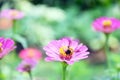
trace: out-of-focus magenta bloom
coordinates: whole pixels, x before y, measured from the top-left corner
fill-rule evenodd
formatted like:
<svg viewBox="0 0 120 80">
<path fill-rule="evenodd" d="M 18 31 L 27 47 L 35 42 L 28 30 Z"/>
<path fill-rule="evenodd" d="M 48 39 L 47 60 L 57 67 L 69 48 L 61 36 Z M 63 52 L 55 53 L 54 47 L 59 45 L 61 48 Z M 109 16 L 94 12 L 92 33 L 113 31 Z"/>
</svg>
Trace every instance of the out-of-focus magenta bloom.
<svg viewBox="0 0 120 80">
<path fill-rule="evenodd" d="M 14 41 L 11 39 L 6 39 L 2 37 L 0 37 L 0 59 L 1 59 L 11 51 L 17 47 L 13 45 L 15 44 Z"/>
<path fill-rule="evenodd" d="M 38 61 L 42 56 L 41 52 L 38 50 L 34 48 L 28 48 L 23 50 L 19 53 L 19 57 L 22 59 L 33 59 Z"/>
<path fill-rule="evenodd" d="M 11 28 L 13 24 L 13 20 L 6 18 L 0 18 L 0 30 L 4 30 L 9 29 Z"/>
<path fill-rule="evenodd" d="M 5 18 L 14 19 L 12 20 L 16 19 L 20 19 L 24 17 L 24 16 L 23 12 L 13 9 L 9 9 L 5 10 L 3 10 L 0 12 L 0 16 L 1 18 Z"/>
<path fill-rule="evenodd" d="M 18 65 L 17 70 L 20 72 L 29 72 L 36 66 L 37 62 L 34 60 L 30 59 L 26 59 L 24 60 Z"/>
<path fill-rule="evenodd" d="M 44 59 L 47 61 L 59 61 L 66 62 L 68 64 L 73 64 L 73 63 L 82 59 L 84 59 L 88 57 L 89 52 L 87 50 L 89 49 L 84 45 L 81 43 L 79 45 L 77 40 L 73 40 L 70 38 L 63 38 L 59 40 L 55 40 L 51 42 L 46 46 L 45 45 L 44 49 L 46 52 L 47 57 Z"/>
<path fill-rule="evenodd" d="M 92 25 L 95 30 L 98 31 L 106 33 L 110 33 L 118 29 L 119 27 L 120 29 L 120 21 L 118 19 L 105 17 L 102 17 L 98 18 L 94 21 Z"/>
</svg>

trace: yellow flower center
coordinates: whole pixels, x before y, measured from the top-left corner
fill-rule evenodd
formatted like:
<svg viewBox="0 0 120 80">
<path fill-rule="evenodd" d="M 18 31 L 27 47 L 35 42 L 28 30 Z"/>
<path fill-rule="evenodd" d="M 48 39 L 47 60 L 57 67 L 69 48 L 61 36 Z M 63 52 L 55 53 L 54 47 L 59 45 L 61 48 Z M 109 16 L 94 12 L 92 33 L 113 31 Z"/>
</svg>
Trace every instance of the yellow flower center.
<svg viewBox="0 0 120 80">
<path fill-rule="evenodd" d="M 73 53 L 73 49 L 69 47 L 64 46 L 59 49 L 60 57 L 63 59 L 69 59 L 67 60 L 71 59 Z"/>
<path fill-rule="evenodd" d="M 29 50 L 28 53 L 28 57 L 33 57 L 34 55 L 34 51 L 33 50 Z"/>
<path fill-rule="evenodd" d="M 1 42 L 0 45 L 0 53 L 3 51 L 2 44 Z"/>
<path fill-rule="evenodd" d="M 103 20 L 103 24 L 104 28 L 110 28 L 112 24 L 113 23 L 109 20 L 105 20 L 104 22 Z"/>
<path fill-rule="evenodd" d="M 13 16 L 17 16 L 18 15 L 18 11 L 12 11 L 11 14 Z"/>
</svg>

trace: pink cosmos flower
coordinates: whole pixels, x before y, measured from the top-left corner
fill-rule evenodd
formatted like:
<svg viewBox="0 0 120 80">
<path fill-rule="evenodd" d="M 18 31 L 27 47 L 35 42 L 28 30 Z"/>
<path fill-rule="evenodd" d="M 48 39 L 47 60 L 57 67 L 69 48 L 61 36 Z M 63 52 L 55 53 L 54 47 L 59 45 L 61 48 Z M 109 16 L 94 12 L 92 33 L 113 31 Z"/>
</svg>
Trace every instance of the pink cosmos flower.
<svg viewBox="0 0 120 80">
<path fill-rule="evenodd" d="M 84 45 L 82 43 L 78 44 L 78 41 L 74 40 L 73 40 L 70 38 L 63 38 L 59 40 L 55 40 L 51 42 L 46 46 L 45 45 L 44 49 L 46 52 L 47 57 L 44 59 L 47 61 L 59 61 L 66 62 L 68 64 L 73 64 L 73 63 L 82 59 L 84 59 L 88 57 L 89 52 L 87 50 L 89 49 Z"/>
<path fill-rule="evenodd" d="M 28 48 L 23 50 L 19 53 L 19 57 L 22 59 L 33 59 L 38 61 L 42 56 L 42 53 L 38 50 L 34 48 Z"/>
<path fill-rule="evenodd" d="M 97 31 L 103 32 L 106 33 L 110 33 L 116 30 L 120 27 L 120 21 L 118 19 L 105 17 L 99 17 L 101 18 L 97 18 L 92 24 L 93 28 Z"/>
<path fill-rule="evenodd" d="M 9 9 L 5 10 L 3 10 L 0 12 L 0 16 L 1 18 L 5 18 L 14 19 L 12 20 L 16 19 L 20 19 L 24 17 L 24 16 L 23 12 L 13 9 Z"/>
<path fill-rule="evenodd" d="M 26 59 L 22 61 L 21 64 L 18 65 L 17 70 L 20 72 L 29 72 L 36 66 L 37 62 L 34 60 L 30 59 Z"/>
<path fill-rule="evenodd" d="M 13 45 L 15 44 L 14 41 L 11 39 L 6 39 L 2 37 L 0 37 L 0 59 L 1 59 L 11 51 L 17 47 Z"/>
</svg>

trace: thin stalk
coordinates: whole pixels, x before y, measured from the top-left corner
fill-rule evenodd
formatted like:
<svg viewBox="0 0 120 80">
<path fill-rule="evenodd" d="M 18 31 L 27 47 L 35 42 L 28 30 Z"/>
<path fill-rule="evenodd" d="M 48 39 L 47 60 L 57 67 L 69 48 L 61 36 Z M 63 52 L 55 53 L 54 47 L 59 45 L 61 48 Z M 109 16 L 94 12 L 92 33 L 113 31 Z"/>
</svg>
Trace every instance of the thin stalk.
<svg viewBox="0 0 120 80">
<path fill-rule="evenodd" d="M 62 80 L 66 80 L 66 69 L 68 65 L 67 63 L 63 62 L 62 65 L 62 69 L 63 71 L 62 76 Z"/>
<path fill-rule="evenodd" d="M 15 20 L 13 20 L 13 28 L 12 26 L 13 31 L 12 29 L 13 35 L 16 34 L 17 30 L 16 32 L 17 28 L 17 21 Z"/>
<path fill-rule="evenodd" d="M 110 68 L 111 67 L 110 63 L 110 59 L 109 48 L 108 42 L 109 40 L 109 34 L 105 34 L 106 38 L 105 43 L 105 50 L 107 62 L 107 68 Z"/>
<path fill-rule="evenodd" d="M 2 73 L 2 61 L 0 59 L 0 80 L 4 80 L 4 75 Z"/>
<path fill-rule="evenodd" d="M 0 64 L 0 80 L 2 79 L 2 67 Z M 1 64 L 1 60 L 0 63 Z"/>
<path fill-rule="evenodd" d="M 117 64 L 116 69 L 116 76 L 115 80 L 120 80 L 119 73 L 120 75 L 120 64 Z"/>
<path fill-rule="evenodd" d="M 28 74 L 30 78 L 30 80 L 33 80 L 31 71 L 28 71 Z"/>
<path fill-rule="evenodd" d="M 117 75 L 116 80 L 119 80 L 119 71 L 117 71 Z"/>
</svg>

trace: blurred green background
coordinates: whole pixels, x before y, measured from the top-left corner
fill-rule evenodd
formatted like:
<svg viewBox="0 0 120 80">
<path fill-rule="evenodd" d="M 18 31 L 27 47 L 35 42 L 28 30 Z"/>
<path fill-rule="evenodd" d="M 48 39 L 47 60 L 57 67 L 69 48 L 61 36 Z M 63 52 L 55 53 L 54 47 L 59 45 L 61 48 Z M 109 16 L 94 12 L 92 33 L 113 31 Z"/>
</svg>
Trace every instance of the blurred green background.
<svg viewBox="0 0 120 80">
<path fill-rule="evenodd" d="M 110 53 L 111 55 L 111 60 L 113 67 L 112 69 L 108 71 L 109 70 L 103 67 L 106 63 L 106 59 L 103 47 L 104 46 L 105 38 L 104 34 L 97 32 L 93 29 L 91 25 L 94 20 L 99 17 L 103 16 L 114 17 L 120 19 L 120 0 L 0 0 L 0 10 L 9 9 L 14 9 L 21 10 L 25 15 L 25 17 L 19 20 L 17 20 L 16 24 L 17 28 L 16 29 L 16 33 L 12 34 L 12 29 L 13 27 L 9 29 L 0 30 L 0 36 L 9 37 L 15 40 L 16 42 L 17 48 L 16 50 L 12 52 L 2 60 L 0 62 L 2 70 L 2 75 L 1 73 L 0 77 L 3 77 L 3 80 L 29 80 L 27 73 L 21 73 L 16 70 L 17 65 L 19 64 L 21 60 L 19 59 L 17 54 L 24 48 L 26 48 L 31 47 L 36 48 L 42 51 L 43 56 L 36 68 L 33 71 L 34 80 L 61 80 L 61 64 L 58 62 L 45 62 L 44 59 L 46 55 L 42 48 L 46 45 L 52 40 L 57 39 L 59 39 L 63 37 L 71 37 L 77 39 L 78 39 L 83 43 L 89 47 L 90 54 L 88 59 L 77 62 L 73 65 L 68 66 L 68 72 L 69 72 L 67 80 L 116 80 L 115 76 L 119 76 L 118 73 L 119 65 L 118 67 L 116 66 L 120 64 L 120 31 L 118 30 L 111 34 L 111 36 L 109 42 L 109 47 L 111 51 Z"/>
</svg>

